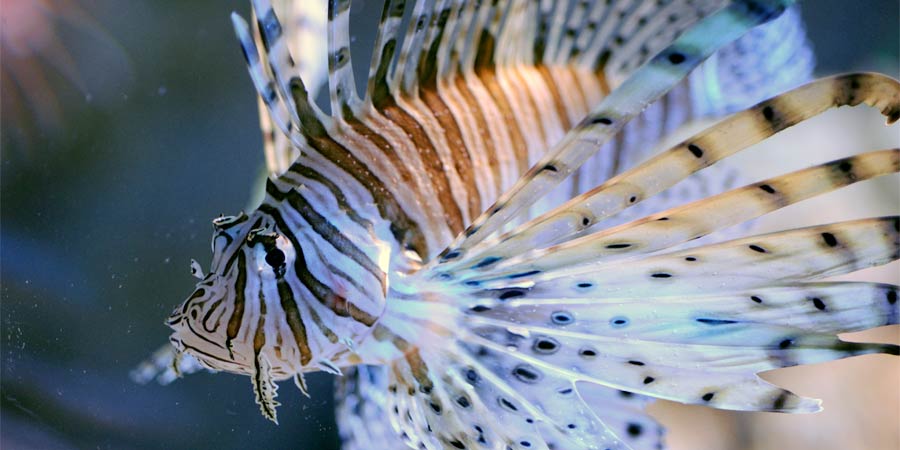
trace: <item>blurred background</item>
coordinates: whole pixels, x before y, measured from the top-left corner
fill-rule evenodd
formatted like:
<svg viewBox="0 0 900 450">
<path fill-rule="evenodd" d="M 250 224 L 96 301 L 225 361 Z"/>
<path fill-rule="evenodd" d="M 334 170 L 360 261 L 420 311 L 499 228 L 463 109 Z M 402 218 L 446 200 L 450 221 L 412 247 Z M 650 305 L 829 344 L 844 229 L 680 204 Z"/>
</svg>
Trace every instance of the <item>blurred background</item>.
<svg viewBox="0 0 900 450">
<path fill-rule="evenodd" d="M 227 16 L 234 9 L 249 18 L 248 1 L 224 1 L 76 0 L 2 0 L 0 193 L 0 445 L 3 449 L 134 448 L 268 448 L 337 449 L 330 375 L 310 375 L 311 401 L 289 385 L 280 389 L 280 426 L 274 426 L 259 415 L 247 377 L 198 373 L 166 386 L 133 384 L 127 373 L 168 338 L 163 320 L 194 286 L 188 267 L 191 256 L 207 266 L 211 218 L 243 209 L 263 165 L 255 96 Z M 765 377 L 801 394 L 824 399 L 825 413 L 802 416 L 721 412 L 663 402 L 650 408 L 669 429 L 668 441 L 673 449 L 900 449 L 900 358 L 877 355 L 769 373 Z M 803 10 L 821 74 L 871 69 L 898 77 L 898 1 L 814 0 Z M 768 175 L 766 161 L 777 156 L 780 170 L 788 171 L 853 153 L 899 145 L 898 126 L 887 128 L 875 110 L 846 108 L 832 111 L 777 136 L 736 162 L 758 179 Z M 900 178 L 894 176 L 853 186 L 833 196 L 819 198 L 766 217 L 759 226 L 769 228 L 900 213 Z M 369 43 L 381 1 L 354 1 L 356 42 Z M 857 276 L 900 284 L 900 267 L 895 263 Z M 898 327 L 870 331 L 864 338 L 900 343 Z"/>
</svg>

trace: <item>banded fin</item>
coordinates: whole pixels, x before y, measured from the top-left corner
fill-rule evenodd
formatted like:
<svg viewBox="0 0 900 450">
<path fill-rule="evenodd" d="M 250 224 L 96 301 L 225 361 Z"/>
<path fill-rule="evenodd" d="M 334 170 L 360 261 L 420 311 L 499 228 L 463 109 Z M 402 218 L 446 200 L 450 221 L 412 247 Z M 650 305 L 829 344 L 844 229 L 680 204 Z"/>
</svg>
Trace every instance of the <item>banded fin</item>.
<svg viewBox="0 0 900 450">
<path fill-rule="evenodd" d="M 629 295 L 655 297 L 662 288 L 668 294 L 693 294 L 724 289 L 732 290 L 781 282 L 808 280 L 843 274 L 887 263 L 900 257 L 900 217 L 892 216 L 850 221 L 765 234 L 670 253 L 607 262 L 601 259 L 587 263 L 544 272 L 533 270 L 463 283 L 459 288 L 472 291 L 520 286 L 543 292 L 576 292 L 580 289 L 593 288 L 593 294 L 603 296 L 624 293 Z M 622 270 L 622 264 L 627 264 L 628 270 Z"/>
<path fill-rule="evenodd" d="M 713 232 L 759 217 L 767 213 L 824 193 L 830 192 L 855 183 L 900 171 L 900 148 L 868 153 L 833 161 L 810 168 L 762 181 L 703 200 L 654 214 L 627 224 L 598 232 L 554 246 L 529 252 L 517 258 L 511 258 L 487 267 L 476 267 L 475 277 L 467 277 L 462 273 L 456 277 L 469 283 L 535 270 L 544 272 L 603 259 L 609 261 L 657 251 L 706 236 Z M 752 248 L 761 253 L 769 251 L 756 244 Z"/>
<path fill-rule="evenodd" d="M 281 405 L 276 399 L 278 386 L 274 381 L 270 364 L 265 356 L 261 355 L 257 355 L 255 363 L 255 370 L 251 378 L 256 403 L 259 405 L 262 415 L 276 424 L 278 424 L 277 415 L 277 407 Z"/>
<path fill-rule="evenodd" d="M 328 82 L 332 116 L 342 118 L 346 111 L 358 107 L 360 100 L 356 90 L 356 84 L 354 80 L 352 61 L 350 55 L 350 31 L 349 27 L 350 11 L 350 0 L 328 0 L 328 69 L 329 75 Z"/>
<path fill-rule="evenodd" d="M 283 30 L 285 45 L 293 50 L 303 49 L 303 52 L 291 51 L 295 72 L 305 81 L 313 97 L 327 81 L 327 57 L 325 47 L 316 44 L 322 35 L 326 33 L 327 23 L 327 8 L 325 0 L 292 1 L 288 0 L 272 0 L 272 7 L 285 22 Z M 267 172 L 271 176 L 281 176 L 299 156 L 299 151 L 273 121 L 265 103 L 261 97 L 257 99 Z M 258 27 L 253 31 L 258 49 L 263 47 Z"/>
<path fill-rule="evenodd" d="M 260 30 L 259 47 L 253 37 L 250 27 L 244 19 L 236 13 L 231 14 L 232 23 L 248 66 L 248 71 L 272 122 L 288 139 L 292 145 L 300 149 L 307 148 L 306 139 L 300 130 L 310 123 L 325 124 L 330 123 L 330 117 L 323 113 L 314 102 L 309 101 L 309 91 L 300 76 L 293 75 L 293 70 L 283 68 L 291 66 L 292 60 L 283 39 L 282 27 L 270 4 L 264 0 L 255 0 L 254 10 Z M 275 60 L 269 51 L 275 51 L 280 58 Z"/>
<path fill-rule="evenodd" d="M 307 383 L 305 377 L 302 372 L 297 372 L 293 377 L 295 385 L 306 398 L 311 398 L 308 392 L 308 388 Z"/>
<path fill-rule="evenodd" d="M 437 261 L 444 262 L 460 257 L 472 247 L 499 230 L 536 198 L 540 198 L 567 177 L 615 135 L 635 115 L 667 92 L 714 51 L 738 38 L 751 28 L 777 17 L 791 2 L 755 3 L 753 8 L 742 2 L 733 3 L 701 20 L 682 34 L 650 61 L 632 74 L 622 85 L 615 89 L 558 145 L 536 164 L 486 212 L 474 221 L 463 236 L 458 237 Z"/>
<path fill-rule="evenodd" d="M 392 214 L 395 206 L 382 206 L 382 215 L 399 229 L 416 229 L 417 243 L 407 236 L 399 237 L 427 262 L 507 187 L 611 88 L 616 88 L 633 73 L 646 73 L 641 82 L 631 82 L 632 87 L 659 77 L 667 80 L 646 102 L 681 83 L 665 110 L 666 120 L 645 119 L 640 142 L 657 141 L 663 127 L 681 123 L 691 115 L 688 106 L 694 97 L 707 95 L 683 79 L 662 71 L 635 70 L 677 38 L 690 45 L 689 33 L 716 28 L 696 23 L 719 15 L 719 25 L 738 37 L 752 23 L 731 24 L 728 19 L 753 17 L 762 22 L 775 18 L 790 1 L 730 5 L 731 13 L 712 13 L 726 3 L 720 0 L 655 2 L 515 2 L 419 1 L 412 6 L 410 25 L 403 36 L 400 28 L 409 5 L 400 1 L 386 1 L 375 43 L 367 92 L 361 102 L 355 94 L 349 48 L 349 1 L 329 0 L 328 32 L 330 114 L 325 114 L 313 103 L 315 84 L 300 74 L 289 49 L 291 26 L 283 27 L 270 0 L 254 0 L 255 32 L 237 17 L 233 18 L 261 104 L 268 113 L 262 124 L 266 137 L 274 134 L 293 148 L 280 164 L 301 152 L 309 158 L 296 164 L 317 166 L 323 159 L 349 158 L 360 161 L 371 173 L 350 169 L 367 190 L 384 190 L 379 181 L 395 177 L 404 184 L 403 193 L 391 192 L 407 205 L 422 204 L 427 198 L 440 198 L 441 210 L 418 210 L 410 205 Z M 619 151 L 635 153 L 633 142 L 591 163 L 600 170 L 581 170 L 578 177 L 590 185 L 614 172 L 620 163 Z M 711 82 L 742 77 L 726 68 L 706 76 Z M 548 200 L 529 206 L 530 213 L 542 212 L 557 202 Z M 320 147 L 334 142 L 348 151 L 346 156 Z M 781 27 L 802 35 L 802 26 L 790 23 Z M 406 166 L 423 169 L 424 175 L 404 170 Z M 483 145 L 497 154 L 485 155 L 477 146 Z M 583 187 L 576 180 L 568 190 L 580 191 Z M 804 47 L 802 36 L 789 45 Z M 549 107 L 555 114 L 539 113 Z"/>
<path fill-rule="evenodd" d="M 458 272 L 474 268 L 485 261 L 500 261 L 521 252 L 523 248 L 541 248 L 589 233 L 594 225 L 674 185 L 685 178 L 778 132 L 836 106 L 865 104 L 880 109 L 890 123 L 900 118 L 900 82 L 882 75 L 863 73 L 837 76 L 818 80 L 763 102 L 745 111 L 732 115 L 721 122 L 665 151 L 634 168 L 571 200 L 551 211 L 499 237 L 474 245 L 464 255 L 458 250 L 449 250 L 444 255 L 444 261 L 435 272 Z"/>
</svg>

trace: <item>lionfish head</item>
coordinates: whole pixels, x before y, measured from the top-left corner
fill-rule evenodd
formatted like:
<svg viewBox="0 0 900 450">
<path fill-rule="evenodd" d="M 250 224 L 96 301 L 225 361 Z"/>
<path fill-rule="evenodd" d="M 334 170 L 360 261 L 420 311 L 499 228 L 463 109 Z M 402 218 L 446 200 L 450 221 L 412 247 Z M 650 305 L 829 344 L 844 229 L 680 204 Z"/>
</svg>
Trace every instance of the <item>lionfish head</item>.
<svg viewBox="0 0 900 450">
<path fill-rule="evenodd" d="M 387 281 L 380 267 L 372 283 L 373 273 L 349 266 L 347 260 L 331 253 L 339 252 L 293 225 L 278 211 L 255 212 L 250 215 L 224 216 L 213 221 L 215 231 L 212 240 L 213 258 L 209 274 L 203 274 L 195 261 L 191 271 L 200 279 L 191 295 L 171 315 L 167 323 L 174 331 L 169 340 L 179 352 L 186 352 L 212 370 L 253 375 L 265 367 L 274 379 L 284 379 L 303 372 L 319 370 L 338 372 L 337 366 L 355 362 L 354 347 L 370 335 L 379 316 L 383 312 Z"/>
</svg>

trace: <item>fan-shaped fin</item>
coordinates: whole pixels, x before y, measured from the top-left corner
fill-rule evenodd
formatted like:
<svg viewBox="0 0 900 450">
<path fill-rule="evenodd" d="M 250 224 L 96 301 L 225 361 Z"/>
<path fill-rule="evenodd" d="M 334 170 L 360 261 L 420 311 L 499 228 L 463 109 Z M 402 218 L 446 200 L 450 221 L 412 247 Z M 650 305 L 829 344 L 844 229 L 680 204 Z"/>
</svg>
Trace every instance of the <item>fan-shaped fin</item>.
<svg viewBox="0 0 900 450">
<path fill-rule="evenodd" d="M 404 343 L 408 357 L 392 363 L 388 385 L 388 412 L 396 427 L 419 448 L 646 448 L 653 441 L 655 424 L 642 413 L 646 395 L 725 409 L 786 412 L 817 412 L 820 402 L 800 397 L 757 378 L 757 372 L 871 353 L 897 354 L 898 346 L 843 342 L 830 335 L 898 322 L 897 286 L 860 283 L 818 283 L 754 289 L 727 293 L 618 298 L 581 297 L 494 299 L 465 298 L 471 307 L 462 316 L 454 312 L 461 299 L 455 296 L 449 309 L 443 304 L 405 305 L 406 314 L 394 316 L 383 325 L 401 330 L 412 322 L 427 323 L 430 331 L 421 337 L 417 347 Z M 414 311 L 418 309 L 458 319 L 454 325 L 437 324 Z M 450 336 L 455 337 L 455 345 L 430 345 Z M 384 334 L 380 339 L 398 342 L 404 339 Z M 603 386 L 592 390 L 582 382 Z"/>
<path fill-rule="evenodd" d="M 686 177 L 786 128 L 835 106 L 865 104 L 879 108 L 891 123 L 900 115 L 900 83 L 886 76 L 875 74 L 853 74 L 821 79 L 761 103 L 746 111 L 736 114 L 632 169 L 581 195 L 540 217 L 497 239 L 487 240 L 482 245 L 473 245 L 465 257 L 456 251 L 443 255 L 448 261 L 440 266 L 441 273 L 472 268 L 488 261 L 495 263 L 528 249 L 545 247 L 586 233 L 595 224 L 674 185 Z"/>
<path fill-rule="evenodd" d="M 626 122 L 669 90 L 714 51 L 736 39 L 753 27 L 777 17 L 788 3 L 755 3 L 752 8 L 745 2 L 736 2 L 705 18 L 686 31 L 647 64 L 639 69 L 600 103 L 560 144 L 526 173 L 513 188 L 501 197 L 488 211 L 473 222 L 464 235 L 460 237 L 445 251 L 439 261 L 448 261 L 462 256 L 468 249 L 496 232 L 526 206 L 549 191 L 574 171 L 622 128 Z"/>
<path fill-rule="evenodd" d="M 814 167 L 762 181 L 709 198 L 654 214 L 627 224 L 601 231 L 551 247 L 529 251 L 517 257 L 477 266 L 469 273 L 457 271 L 456 277 L 462 281 L 474 282 L 530 271 L 546 272 L 602 259 L 606 262 L 669 248 L 707 235 L 711 233 L 755 218 L 767 213 L 815 196 L 842 188 L 851 184 L 900 171 L 900 150 L 893 149 L 867 153 L 830 162 Z M 766 252 L 762 247 L 754 246 L 757 251 Z M 478 274 L 488 271 L 487 275 Z"/>
<path fill-rule="evenodd" d="M 490 278 L 490 270 L 480 282 L 471 280 L 461 284 L 469 289 L 503 288 L 518 285 L 549 292 L 576 292 L 580 283 L 595 287 L 597 295 L 614 295 L 618 292 L 626 292 L 630 295 L 654 296 L 662 288 L 668 293 L 699 293 L 705 290 L 738 289 L 788 281 L 807 280 L 847 273 L 886 263 L 898 258 L 900 250 L 900 220 L 896 216 L 850 221 L 772 233 L 659 255 L 621 260 L 585 259 L 592 262 L 548 271 L 533 270 Z M 627 270 L 622 270 L 623 264 L 627 264 Z"/>
<path fill-rule="evenodd" d="M 798 396 L 756 377 L 761 371 L 873 353 L 899 354 L 897 345 L 844 342 L 834 334 L 899 323 L 898 286 L 868 283 L 810 283 L 806 282 L 900 259 L 900 217 L 851 221 L 758 236 L 666 254 L 632 258 L 627 264 L 599 262 L 511 276 L 455 287 L 443 281 L 419 286 L 425 293 L 394 303 L 375 335 L 379 341 L 392 343 L 407 356 L 392 363 L 389 400 L 396 426 L 428 448 L 627 448 L 628 436 L 622 434 L 621 420 L 590 412 L 577 390 L 579 382 L 595 383 L 611 389 L 725 409 L 786 412 L 818 412 L 819 401 Z"/>
</svg>

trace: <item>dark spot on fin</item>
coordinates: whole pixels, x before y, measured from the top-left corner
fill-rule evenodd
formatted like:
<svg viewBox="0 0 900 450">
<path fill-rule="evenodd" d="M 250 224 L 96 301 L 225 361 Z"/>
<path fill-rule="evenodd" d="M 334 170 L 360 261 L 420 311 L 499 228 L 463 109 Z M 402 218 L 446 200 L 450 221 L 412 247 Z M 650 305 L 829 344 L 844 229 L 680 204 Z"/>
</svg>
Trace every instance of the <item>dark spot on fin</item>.
<svg viewBox="0 0 900 450">
<path fill-rule="evenodd" d="M 557 167 L 554 164 L 550 163 L 551 164 L 547 164 L 540 169 L 540 171 L 557 172 L 559 171 Z"/>
<path fill-rule="evenodd" d="M 701 148 L 694 144 L 690 144 L 689 146 L 688 144 L 688 149 L 695 157 L 700 158 L 703 156 L 703 152 Z"/>
<path fill-rule="evenodd" d="M 734 320 L 724 319 L 699 318 L 695 321 L 708 325 L 724 325 L 738 323 L 738 322 Z"/>
<path fill-rule="evenodd" d="M 626 430 L 627 434 L 631 437 L 635 438 L 640 436 L 643 432 L 643 428 L 640 424 L 631 422 L 633 423 L 628 423 Z"/>
<path fill-rule="evenodd" d="M 440 258 L 440 262 L 446 262 L 460 257 L 461 253 L 460 252 L 456 250 L 452 250 L 447 252 L 443 255 Z"/>
<path fill-rule="evenodd" d="M 827 308 L 824 302 L 819 298 L 813 298 L 811 299 L 816 309 L 823 311 Z"/>
<path fill-rule="evenodd" d="M 773 410 L 774 410 L 778 411 L 783 409 L 787 401 L 788 397 L 789 394 L 787 392 L 783 392 L 774 400 L 773 405 Z"/>
<path fill-rule="evenodd" d="M 518 289 L 511 289 L 513 290 L 508 290 L 500 294 L 498 298 L 501 300 L 506 300 L 514 298 L 522 297 L 525 295 L 525 291 Z"/>
<path fill-rule="evenodd" d="M 479 269 L 484 268 L 493 264 L 499 261 L 500 261 L 501 258 L 492 256 L 484 258 L 481 261 L 474 266 L 475 269 Z"/>
<path fill-rule="evenodd" d="M 519 364 L 512 372 L 515 377 L 520 381 L 524 383 L 531 384 L 538 382 L 541 378 L 541 374 L 533 367 L 527 364 Z"/>
<path fill-rule="evenodd" d="M 686 60 L 686 58 L 684 54 L 677 52 L 671 52 L 667 57 L 670 63 L 675 64 L 675 65 L 680 64 Z"/>
<path fill-rule="evenodd" d="M 528 271 L 509 275 L 507 278 L 512 279 L 514 279 L 526 277 L 534 275 L 541 273 L 541 271 L 539 270 L 530 270 L 532 271 Z"/>
</svg>

